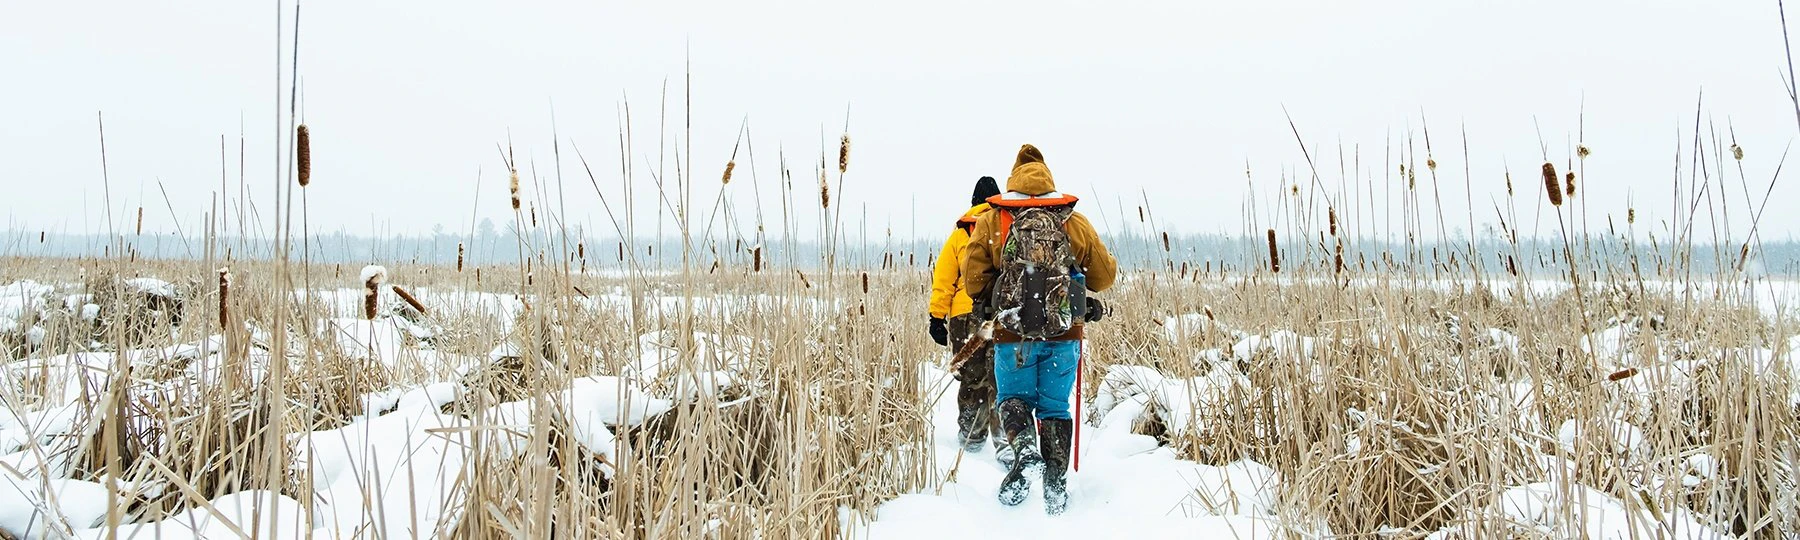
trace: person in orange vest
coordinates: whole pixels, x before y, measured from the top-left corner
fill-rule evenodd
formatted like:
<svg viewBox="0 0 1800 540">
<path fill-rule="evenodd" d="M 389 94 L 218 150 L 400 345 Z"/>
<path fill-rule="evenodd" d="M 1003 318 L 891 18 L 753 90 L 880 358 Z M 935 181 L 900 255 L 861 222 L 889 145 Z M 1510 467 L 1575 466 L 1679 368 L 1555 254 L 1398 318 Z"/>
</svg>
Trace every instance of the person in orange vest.
<svg viewBox="0 0 1800 540">
<path fill-rule="evenodd" d="M 982 322 L 972 315 L 973 300 L 961 287 L 961 272 L 964 250 L 977 217 L 988 211 L 987 198 L 1000 194 L 997 182 L 993 177 L 983 176 L 975 184 L 969 209 L 960 216 L 935 261 L 930 302 L 930 333 L 936 344 L 949 346 L 953 352 L 961 350 L 975 335 Z M 968 453 L 979 452 L 992 434 L 997 451 L 1001 449 L 997 424 L 994 420 L 995 391 L 991 347 L 984 347 L 982 351 L 969 358 L 953 375 L 961 384 L 957 395 L 959 442 Z"/>
<path fill-rule="evenodd" d="M 1006 192 L 987 199 L 993 209 L 978 217 L 963 255 L 962 288 L 973 292 L 976 316 L 995 321 L 993 351 L 1000 423 L 1007 444 L 1021 454 L 1030 446 L 1037 446 L 1042 456 L 1043 498 L 1047 514 L 1064 513 L 1069 501 L 1065 474 L 1070 461 L 1073 430 L 1069 399 L 1080 364 L 1084 322 L 1099 321 L 1107 309 L 1086 293 L 1105 291 L 1117 280 L 1117 265 L 1088 219 L 1073 210 L 1078 198 L 1059 192 L 1041 151 L 1029 144 L 1022 146 L 1006 184 Z M 1031 489 L 1025 460 L 1014 460 L 998 491 L 999 502 L 1010 506 L 1022 503 Z M 1039 438 L 1029 436 L 1035 416 Z"/>
</svg>

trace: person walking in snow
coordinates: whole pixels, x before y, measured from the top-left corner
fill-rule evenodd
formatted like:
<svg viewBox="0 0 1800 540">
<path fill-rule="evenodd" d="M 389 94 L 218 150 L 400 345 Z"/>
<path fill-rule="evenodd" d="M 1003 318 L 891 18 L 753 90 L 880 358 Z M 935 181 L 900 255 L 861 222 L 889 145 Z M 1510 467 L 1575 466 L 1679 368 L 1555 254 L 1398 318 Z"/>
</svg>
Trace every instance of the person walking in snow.
<svg viewBox="0 0 1800 540">
<path fill-rule="evenodd" d="M 1000 193 L 996 179 L 984 175 L 975 184 L 969 209 L 959 217 L 934 264 L 932 290 L 929 307 L 931 335 L 936 344 L 949 346 L 953 352 L 961 350 L 978 337 L 976 331 L 982 322 L 971 313 L 973 301 L 961 286 L 963 255 L 978 216 L 990 211 L 987 199 Z M 998 423 L 994 421 L 995 389 L 991 347 L 984 346 L 965 361 L 953 375 L 961 384 L 957 395 L 959 442 L 966 452 L 975 453 L 980 451 L 992 434 L 998 456 L 1005 449 L 998 434 Z"/>
<path fill-rule="evenodd" d="M 978 315 L 994 320 L 994 362 L 998 392 L 1000 425 L 1007 442 L 1020 457 L 1012 462 L 997 494 L 1000 502 L 1011 507 L 1023 502 L 1031 487 L 1025 472 L 1034 466 L 1024 456 L 1031 445 L 1040 451 L 1045 510 L 1052 515 L 1061 514 L 1068 505 L 1066 477 L 1074 431 L 1069 400 L 1081 357 L 1084 321 L 1099 321 L 1106 308 L 1085 294 L 1109 289 L 1117 278 L 1117 264 L 1086 217 L 1073 210 L 1078 198 L 1058 192 L 1042 153 L 1034 145 L 1022 145 L 1006 184 L 1006 192 L 987 199 L 993 210 L 978 216 L 963 256 L 962 289 L 972 292 Z M 1039 433 L 1034 437 L 1031 430 L 1035 415 Z"/>
</svg>

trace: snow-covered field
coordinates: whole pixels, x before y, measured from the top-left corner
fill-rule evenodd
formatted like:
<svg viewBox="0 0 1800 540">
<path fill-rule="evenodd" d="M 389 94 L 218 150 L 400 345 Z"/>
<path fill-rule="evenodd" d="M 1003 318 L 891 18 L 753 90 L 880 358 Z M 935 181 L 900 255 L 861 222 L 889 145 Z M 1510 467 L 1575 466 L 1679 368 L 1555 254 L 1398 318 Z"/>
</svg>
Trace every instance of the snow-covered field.
<svg viewBox="0 0 1800 540">
<path fill-rule="evenodd" d="M 1563 319 L 1516 319 L 1549 308 L 1529 303 L 1565 290 L 1557 282 L 1527 282 L 1528 297 L 1507 300 L 1514 281 L 1488 290 L 1516 307 L 1455 308 L 1468 284 L 1359 282 L 1359 303 L 1426 297 L 1430 308 L 1349 307 L 1346 315 L 1305 319 L 1275 309 L 1283 289 L 1308 283 L 1182 285 L 1208 307 L 1190 313 L 1156 284 L 1133 282 L 1117 295 L 1128 308 L 1092 340 L 1069 513 L 1046 517 L 1038 489 L 1018 508 L 996 502 L 1001 471 L 990 449 L 964 454 L 955 443 L 955 382 L 942 370 L 949 354 L 912 334 L 918 299 L 901 294 L 820 293 L 810 289 L 723 290 L 687 297 L 645 290 L 635 310 L 629 284 L 600 285 L 553 303 L 531 295 L 425 287 L 411 291 L 432 313 L 411 312 L 389 289 L 378 291 L 379 317 L 362 317 L 365 290 L 324 288 L 295 293 L 316 305 L 306 332 L 287 328 L 284 354 L 263 311 L 230 318 L 243 331 L 218 333 L 214 299 L 163 281 L 139 279 L 126 283 L 137 294 L 193 300 L 184 326 L 159 330 L 123 353 L 85 329 L 118 319 L 105 303 L 69 284 L 20 281 L 0 286 L 0 337 L 12 336 L 0 374 L 0 533 L 20 538 L 106 538 L 108 522 L 139 538 L 330 538 L 513 535 L 736 538 L 832 535 L 874 538 L 1270 538 L 1373 534 L 1396 537 L 1723 538 L 1746 528 L 1774 531 L 1798 523 L 1793 455 L 1800 391 L 1792 355 L 1800 340 L 1778 324 L 1800 287 L 1768 282 L 1733 290 L 1743 311 L 1649 312 L 1658 303 L 1588 315 L 1595 326 L 1581 333 Z M 232 426 L 267 422 L 262 404 L 277 376 L 287 379 L 279 452 Z M 123 432 L 120 467 L 108 469 L 107 430 Z M 1702 287 L 1646 284 L 1655 293 L 1716 297 Z M 622 328 L 636 310 L 660 314 L 635 336 Z M 221 469 L 250 479 L 231 489 Z M 1670 330 L 1673 320 L 1716 326 Z"/>
</svg>

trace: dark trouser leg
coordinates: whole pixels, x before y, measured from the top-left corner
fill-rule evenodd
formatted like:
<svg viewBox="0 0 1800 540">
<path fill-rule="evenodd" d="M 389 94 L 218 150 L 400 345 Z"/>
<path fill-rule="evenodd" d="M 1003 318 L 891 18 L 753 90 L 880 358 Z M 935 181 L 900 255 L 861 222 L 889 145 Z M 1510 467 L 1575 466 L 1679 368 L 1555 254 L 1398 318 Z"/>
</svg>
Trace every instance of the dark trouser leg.
<svg viewBox="0 0 1800 540">
<path fill-rule="evenodd" d="M 965 362 L 954 375 L 960 384 L 957 396 L 960 442 L 968 452 L 978 452 L 991 433 L 998 435 L 994 420 L 994 404 L 995 387 L 993 379 L 992 348 L 988 347 Z M 951 317 L 948 323 L 953 350 L 960 350 L 968 341 L 976 338 L 975 334 L 978 324 L 971 315 Z"/>
<path fill-rule="evenodd" d="M 1016 462 L 1026 467 L 1036 467 L 1041 461 L 1037 440 L 1037 425 L 1030 419 L 1035 410 L 1033 405 L 1039 393 L 1035 359 L 1030 356 L 1035 344 L 999 343 L 992 348 L 993 377 L 995 381 L 997 398 L 1003 404 L 1010 400 L 1017 400 L 1027 418 L 1014 429 L 1015 425 L 1008 424 L 1002 407 L 1001 427 L 1004 444 L 997 449 L 995 458 L 1003 468 L 1012 469 Z M 1021 365 L 1020 351 L 1026 355 Z"/>
<path fill-rule="evenodd" d="M 1041 421 L 1041 441 L 1043 452 L 1044 471 L 1043 475 L 1045 511 L 1051 515 L 1058 515 L 1066 510 L 1068 502 L 1066 483 L 1066 473 L 1069 462 L 1073 430 L 1072 420 L 1067 419 L 1046 419 Z"/>
</svg>

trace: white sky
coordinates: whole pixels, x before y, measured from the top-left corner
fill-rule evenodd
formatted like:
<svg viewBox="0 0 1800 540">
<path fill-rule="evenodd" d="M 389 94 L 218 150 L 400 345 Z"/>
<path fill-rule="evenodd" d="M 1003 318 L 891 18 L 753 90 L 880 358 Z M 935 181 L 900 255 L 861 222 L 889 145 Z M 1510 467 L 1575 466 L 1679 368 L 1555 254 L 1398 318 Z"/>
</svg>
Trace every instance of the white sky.
<svg viewBox="0 0 1800 540">
<path fill-rule="evenodd" d="M 638 165 L 657 160 L 659 87 L 669 83 L 671 137 L 679 133 L 684 53 L 691 50 L 697 207 L 709 209 L 740 124 L 748 116 L 768 213 L 781 211 L 774 192 L 778 150 L 785 147 L 801 194 L 804 236 L 810 239 L 816 201 L 812 178 L 822 133 L 834 148 L 848 108 L 853 148 L 845 198 L 868 207 L 871 236 L 890 223 L 897 235 L 917 234 L 935 237 L 965 207 L 971 182 L 983 173 L 1003 179 L 1020 142 L 1040 145 L 1063 190 L 1085 196 L 1087 212 L 1112 224 L 1147 193 L 1157 219 L 1176 232 L 1240 232 L 1250 165 L 1265 227 L 1283 173 L 1306 167 L 1282 113 L 1285 106 L 1320 159 L 1326 185 L 1338 186 L 1337 151 L 1361 150 L 1365 174 L 1393 183 L 1382 152 L 1429 122 L 1449 224 L 1467 223 L 1458 130 L 1467 127 L 1477 224 L 1493 222 L 1492 196 L 1505 204 L 1501 173 L 1509 167 L 1522 189 L 1536 189 L 1540 130 L 1559 169 L 1568 157 L 1585 95 L 1585 138 L 1594 151 L 1581 183 L 1595 227 L 1635 202 L 1640 224 L 1670 216 L 1674 152 L 1690 153 L 1697 93 L 1705 88 L 1704 118 L 1724 134 L 1729 124 L 1746 151 L 1744 183 L 1733 173 L 1724 195 L 1738 235 L 1747 227 L 1743 184 L 1760 196 L 1797 127 L 1778 74 L 1785 64 L 1775 2 L 1228 2 L 789 2 L 777 7 L 746 4 L 316 0 L 302 6 L 300 67 L 315 162 L 309 203 L 313 227 L 354 233 L 467 231 L 481 167 L 479 217 L 510 220 L 497 144 L 511 137 L 521 159 L 550 173 L 552 101 L 562 137 L 568 211 L 597 236 L 612 230 L 568 143 L 580 145 L 609 197 L 619 197 L 618 111 L 629 96 Z M 235 191 L 238 132 L 248 136 L 248 181 L 265 212 L 274 180 L 275 6 L 272 2 L 14 2 L 0 4 L 0 201 L 11 229 L 95 231 L 105 226 L 95 111 L 104 111 L 115 210 L 127 214 L 143 203 L 149 231 L 174 228 L 156 181 L 160 178 L 184 227 L 193 232 L 220 182 L 220 135 L 227 135 Z M 1763 231 L 1783 237 L 1800 227 L 1800 214 L 1786 210 L 1800 186 L 1778 184 Z M 754 215 L 748 155 L 741 155 L 728 195 L 742 216 Z M 1540 197 L 1522 192 L 1518 206 L 1529 231 Z"/>
</svg>

